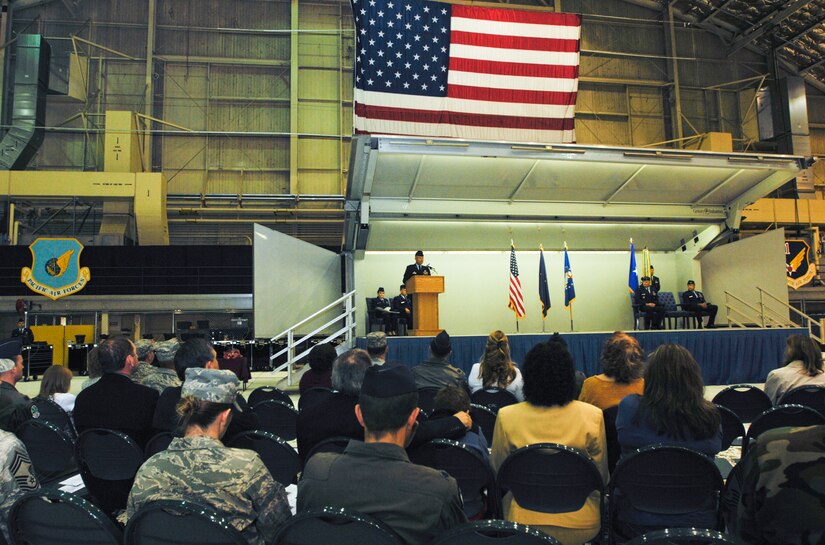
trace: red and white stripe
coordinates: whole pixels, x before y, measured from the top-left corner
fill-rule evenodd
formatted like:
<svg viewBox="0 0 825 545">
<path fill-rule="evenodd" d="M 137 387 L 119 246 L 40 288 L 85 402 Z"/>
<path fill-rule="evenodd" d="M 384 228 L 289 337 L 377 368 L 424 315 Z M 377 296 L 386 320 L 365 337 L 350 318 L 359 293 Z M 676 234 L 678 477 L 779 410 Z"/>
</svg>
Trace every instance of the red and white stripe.
<svg viewBox="0 0 825 545">
<path fill-rule="evenodd" d="M 554 143 L 575 141 L 574 114 L 578 86 L 580 19 L 577 15 L 459 5 L 452 5 L 450 53 L 447 97 L 428 97 L 355 90 L 354 125 L 357 133 L 434 136 L 486 140 L 501 140 Z"/>
<path fill-rule="evenodd" d="M 509 295 L 509 300 L 508 307 L 515 312 L 517 319 L 526 317 L 523 292 L 520 280 L 518 276 L 518 269 L 515 254 L 514 247 L 511 247 L 510 268 Z"/>
</svg>

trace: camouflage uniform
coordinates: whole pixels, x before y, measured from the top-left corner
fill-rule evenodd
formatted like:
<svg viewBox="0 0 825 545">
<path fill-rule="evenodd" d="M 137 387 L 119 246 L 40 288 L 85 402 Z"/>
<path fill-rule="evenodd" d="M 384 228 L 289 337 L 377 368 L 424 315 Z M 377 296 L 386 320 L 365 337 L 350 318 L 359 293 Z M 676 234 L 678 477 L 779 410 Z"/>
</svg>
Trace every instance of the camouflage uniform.
<svg viewBox="0 0 825 545">
<path fill-rule="evenodd" d="M 135 370 L 132 375 L 132 379 L 135 383 L 152 388 L 161 393 L 168 387 L 177 387 L 182 385 L 175 371 L 171 369 L 156 367 L 143 363 L 141 363 Z"/>
<path fill-rule="evenodd" d="M 147 502 L 165 499 L 194 501 L 210 505 L 225 516 L 234 527 L 241 532 L 250 544 L 257 545 L 272 542 L 277 529 L 291 514 L 286 493 L 282 485 L 274 480 L 257 454 L 250 450 L 227 448 L 219 441 L 208 437 L 196 436 L 174 439 L 167 450 L 148 459 L 137 473 L 127 504 L 127 517 L 131 517 Z"/>
<path fill-rule="evenodd" d="M 743 460 L 741 496 L 739 500 L 737 518 L 730 530 L 744 543 L 755 545 L 804 545 L 825 544 L 825 426 L 783 428 L 767 431 L 760 435 Z"/>
<path fill-rule="evenodd" d="M 7 517 L 9 511 L 13 503 L 26 492 L 39 488 L 30 460 L 24 445 L 15 435 L 4 431 L 0 431 L 0 530 L 8 543 L 12 542 L 10 538 Z"/>
</svg>

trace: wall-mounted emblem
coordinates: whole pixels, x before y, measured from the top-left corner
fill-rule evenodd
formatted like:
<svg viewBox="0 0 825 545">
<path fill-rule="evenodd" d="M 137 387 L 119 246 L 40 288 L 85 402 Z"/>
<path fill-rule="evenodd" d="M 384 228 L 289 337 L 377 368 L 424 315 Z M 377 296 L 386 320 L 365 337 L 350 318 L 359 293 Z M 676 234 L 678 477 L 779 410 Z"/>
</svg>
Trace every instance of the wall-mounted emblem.
<svg viewBox="0 0 825 545">
<path fill-rule="evenodd" d="M 73 294 L 83 289 L 90 279 L 90 272 L 88 267 L 80 267 L 80 255 L 84 247 L 79 241 L 73 238 L 39 238 L 30 245 L 30 250 L 32 254 L 32 268 L 23 267 L 21 273 L 21 281 L 33 291 L 54 300 Z"/>
<path fill-rule="evenodd" d="M 790 287 L 796 289 L 809 283 L 816 275 L 816 265 L 810 261 L 810 246 L 806 240 L 785 240 L 787 282 Z"/>
</svg>

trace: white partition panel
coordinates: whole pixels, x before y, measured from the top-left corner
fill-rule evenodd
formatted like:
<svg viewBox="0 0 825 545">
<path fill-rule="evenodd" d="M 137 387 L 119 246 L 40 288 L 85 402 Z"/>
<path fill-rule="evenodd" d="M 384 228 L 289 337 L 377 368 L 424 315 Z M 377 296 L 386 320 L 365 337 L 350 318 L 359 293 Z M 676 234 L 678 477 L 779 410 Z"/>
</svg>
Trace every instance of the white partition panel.
<svg viewBox="0 0 825 545">
<path fill-rule="evenodd" d="M 342 296 L 340 255 L 256 224 L 254 228 L 254 302 L 255 335 L 260 338 L 273 337 Z M 329 319 L 340 312 L 337 308 L 324 315 Z M 327 321 L 322 318 L 311 323 L 317 326 Z M 306 333 L 312 329 L 302 328 L 300 332 Z"/>
</svg>

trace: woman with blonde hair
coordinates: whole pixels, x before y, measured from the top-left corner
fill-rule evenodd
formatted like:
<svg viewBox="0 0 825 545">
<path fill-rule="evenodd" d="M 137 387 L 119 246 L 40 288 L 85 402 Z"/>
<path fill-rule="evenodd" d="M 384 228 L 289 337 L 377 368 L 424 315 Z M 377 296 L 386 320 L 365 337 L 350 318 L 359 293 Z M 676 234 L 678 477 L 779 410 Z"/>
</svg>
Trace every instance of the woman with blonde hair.
<svg viewBox="0 0 825 545">
<path fill-rule="evenodd" d="M 467 379 L 472 393 L 485 388 L 502 388 L 514 394 L 518 401 L 524 401 L 523 386 L 523 381 L 520 370 L 511 359 L 508 338 L 501 330 L 495 330 L 488 336 L 483 354 L 479 363 L 474 364 Z"/>
<path fill-rule="evenodd" d="M 793 335 L 787 338 L 783 366 L 768 373 L 765 385 L 765 391 L 771 399 L 774 404 L 778 404 L 784 394 L 793 389 L 801 386 L 814 385 L 825 386 L 825 372 L 823 372 L 823 358 L 819 347 L 810 337 L 799 335 Z"/>
<path fill-rule="evenodd" d="M 617 405 L 626 396 L 632 394 L 642 394 L 644 389 L 643 366 L 644 354 L 637 340 L 633 337 L 621 331 L 616 331 L 606 341 L 602 350 L 601 359 L 603 373 L 589 377 L 584 382 L 578 400 L 592 404 L 603 410 Z"/>
<path fill-rule="evenodd" d="M 76 395 L 69 393 L 72 377 L 72 372 L 67 368 L 61 365 L 53 365 L 44 372 L 38 397 L 51 400 L 58 404 L 65 411 L 70 415 L 73 413 Z"/>
</svg>

